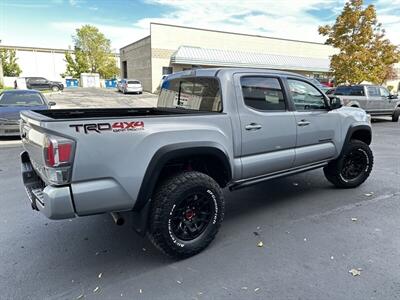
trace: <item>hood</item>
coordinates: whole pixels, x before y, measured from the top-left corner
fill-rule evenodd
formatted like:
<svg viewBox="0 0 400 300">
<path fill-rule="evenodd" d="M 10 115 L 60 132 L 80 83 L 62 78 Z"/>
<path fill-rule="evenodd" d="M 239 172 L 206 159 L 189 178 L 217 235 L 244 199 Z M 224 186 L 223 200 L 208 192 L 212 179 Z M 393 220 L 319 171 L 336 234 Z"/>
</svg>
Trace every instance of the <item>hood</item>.
<svg viewBox="0 0 400 300">
<path fill-rule="evenodd" d="M 18 106 L 0 107 L 0 122 L 6 121 L 18 121 L 20 118 L 20 112 L 26 110 L 43 110 L 48 109 L 47 105 L 40 105 L 36 106 Z"/>
</svg>

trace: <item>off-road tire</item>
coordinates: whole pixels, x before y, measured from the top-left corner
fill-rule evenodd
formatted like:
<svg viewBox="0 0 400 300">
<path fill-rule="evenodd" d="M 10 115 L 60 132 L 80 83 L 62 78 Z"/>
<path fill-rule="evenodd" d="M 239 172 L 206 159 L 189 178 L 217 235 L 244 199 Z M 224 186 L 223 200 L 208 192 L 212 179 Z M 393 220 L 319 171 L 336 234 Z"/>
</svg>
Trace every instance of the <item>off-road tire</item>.
<svg viewBox="0 0 400 300">
<path fill-rule="evenodd" d="M 60 90 L 58 86 L 52 86 L 51 89 L 53 92 L 58 92 Z"/>
<path fill-rule="evenodd" d="M 400 108 L 396 108 L 392 116 L 392 122 L 397 122 L 399 121 L 400 113 Z"/>
<path fill-rule="evenodd" d="M 373 154 L 369 146 L 365 143 L 361 141 L 353 139 L 349 143 L 343 147 L 345 147 L 341 155 L 335 160 L 329 163 L 324 169 L 324 173 L 326 178 L 334 185 L 339 188 L 354 188 L 362 184 L 369 176 L 372 170 L 373 164 Z M 359 153 L 359 155 L 363 156 L 362 158 L 365 162 L 365 166 L 361 172 L 360 175 L 353 179 L 346 179 L 342 173 L 347 157 L 350 153 L 354 153 L 354 151 Z"/>
<path fill-rule="evenodd" d="M 151 242 L 160 250 L 167 255 L 174 258 L 186 258 L 197 254 L 203 250 L 211 243 L 218 231 L 224 216 L 224 201 L 221 189 L 214 179 L 205 174 L 193 171 L 178 174 L 167 179 L 159 185 L 153 196 L 149 220 L 149 229 L 147 234 Z M 173 217 L 180 204 L 185 203 L 192 193 L 201 193 L 212 209 L 209 222 L 205 225 L 203 230 L 197 237 L 192 240 L 183 240 L 178 238 L 173 229 Z"/>
</svg>

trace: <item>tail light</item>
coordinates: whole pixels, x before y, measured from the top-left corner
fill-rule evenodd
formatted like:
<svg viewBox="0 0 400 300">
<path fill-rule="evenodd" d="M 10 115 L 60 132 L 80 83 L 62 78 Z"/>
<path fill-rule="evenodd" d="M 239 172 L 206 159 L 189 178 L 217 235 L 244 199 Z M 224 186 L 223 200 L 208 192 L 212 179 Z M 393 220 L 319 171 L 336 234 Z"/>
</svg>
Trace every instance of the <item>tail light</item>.
<svg viewBox="0 0 400 300">
<path fill-rule="evenodd" d="M 74 141 L 63 137 L 47 136 L 46 139 L 44 149 L 44 156 L 46 177 L 51 184 L 60 185 L 69 183 L 70 179 L 72 165 L 73 159 L 73 155 L 75 143 Z"/>
</svg>

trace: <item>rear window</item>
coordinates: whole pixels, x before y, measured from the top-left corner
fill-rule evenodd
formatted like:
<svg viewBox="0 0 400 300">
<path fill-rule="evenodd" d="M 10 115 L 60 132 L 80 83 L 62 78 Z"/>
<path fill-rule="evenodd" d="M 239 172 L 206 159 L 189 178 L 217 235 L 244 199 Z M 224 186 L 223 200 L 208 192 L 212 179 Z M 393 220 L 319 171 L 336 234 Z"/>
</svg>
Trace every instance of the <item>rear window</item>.
<svg viewBox="0 0 400 300">
<path fill-rule="evenodd" d="M 39 93 L 3 93 L 0 97 L 0 106 L 4 105 L 9 106 L 29 106 L 42 105 L 43 101 Z"/>
<path fill-rule="evenodd" d="M 129 81 L 126 83 L 131 84 L 140 84 L 140 82 L 138 81 Z"/>
<path fill-rule="evenodd" d="M 364 89 L 364 87 L 362 86 L 354 86 L 352 87 L 351 87 L 350 91 L 350 95 L 353 96 L 365 96 Z"/>
<path fill-rule="evenodd" d="M 214 78 L 208 78 L 196 77 L 194 78 L 181 78 L 166 80 L 163 82 L 158 100 L 157 107 L 172 108 L 178 108 L 202 111 L 220 112 L 222 109 L 220 88 L 218 80 Z"/>
</svg>

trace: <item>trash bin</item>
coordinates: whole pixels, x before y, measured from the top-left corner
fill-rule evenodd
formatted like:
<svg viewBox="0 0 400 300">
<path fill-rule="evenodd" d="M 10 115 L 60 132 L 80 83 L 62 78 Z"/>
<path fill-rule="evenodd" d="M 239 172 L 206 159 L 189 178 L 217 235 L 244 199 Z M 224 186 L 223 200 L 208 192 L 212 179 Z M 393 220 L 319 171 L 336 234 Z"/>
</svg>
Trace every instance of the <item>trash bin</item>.
<svg viewBox="0 0 400 300">
<path fill-rule="evenodd" d="M 78 87 L 78 79 L 66 79 L 66 87 L 69 88 L 74 88 Z"/>
<path fill-rule="evenodd" d="M 109 80 L 105 80 L 105 87 L 108 88 L 116 88 L 117 84 L 117 80 L 115 79 L 107 79 Z"/>
</svg>

